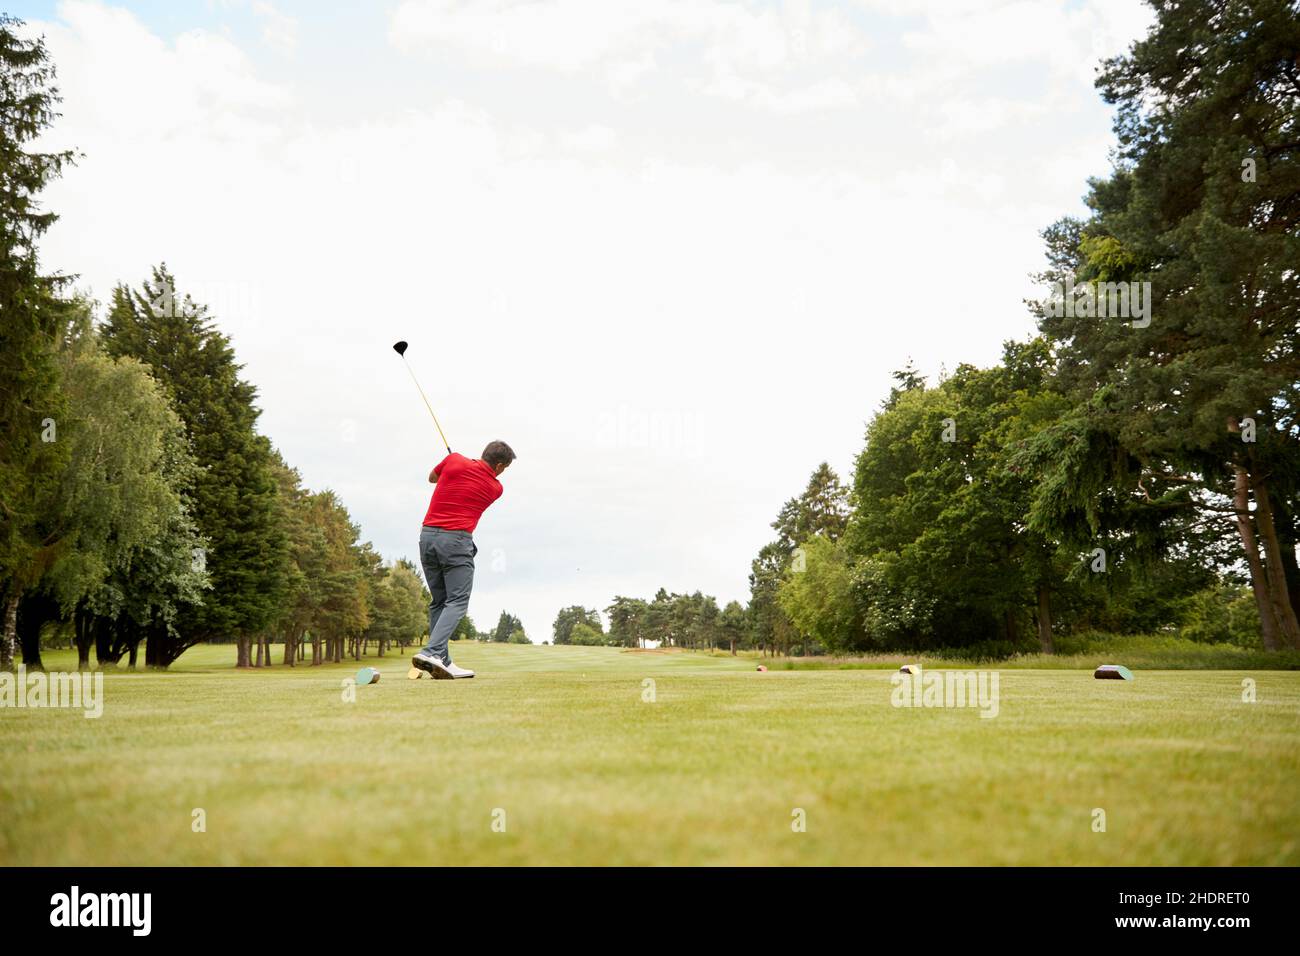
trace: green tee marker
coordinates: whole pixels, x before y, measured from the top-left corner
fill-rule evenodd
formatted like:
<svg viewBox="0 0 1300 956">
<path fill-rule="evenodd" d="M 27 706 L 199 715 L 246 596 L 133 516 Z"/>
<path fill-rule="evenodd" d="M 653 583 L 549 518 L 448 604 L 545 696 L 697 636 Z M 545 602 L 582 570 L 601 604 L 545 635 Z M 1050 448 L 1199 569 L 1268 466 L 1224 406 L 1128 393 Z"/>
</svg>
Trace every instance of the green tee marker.
<svg viewBox="0 0 1300 956">
<path fill-rule="evenodd" d="M 380 674 L 377 669 L 369 667 L 363 667 L 356 673 L 356 683 L 359 685 L 365 685 L 378 683 L 380 679 Z"/>
<path fill-rule="evenodd" d="M 1094 673 L 1094 679 L 1114 679 L 1130 681 L 1134 679 L 1132 672 L 1127 668 L 1121 665 L 1100 665 Z"/>
</svg>

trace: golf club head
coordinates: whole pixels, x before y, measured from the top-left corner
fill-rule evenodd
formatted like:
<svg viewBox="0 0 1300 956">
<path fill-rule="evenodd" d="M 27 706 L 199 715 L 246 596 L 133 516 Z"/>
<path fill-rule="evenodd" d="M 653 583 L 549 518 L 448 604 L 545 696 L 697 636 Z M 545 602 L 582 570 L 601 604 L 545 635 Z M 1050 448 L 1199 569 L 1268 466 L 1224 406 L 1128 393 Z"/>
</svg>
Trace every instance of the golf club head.
<svg viewBox="0 0 1300 956">
<path fill-rule="evenodd" d="M 398 341 L 392 346 L 399 356 L 403 356 L 408 346 L 407 341 Z"/>
</svg>

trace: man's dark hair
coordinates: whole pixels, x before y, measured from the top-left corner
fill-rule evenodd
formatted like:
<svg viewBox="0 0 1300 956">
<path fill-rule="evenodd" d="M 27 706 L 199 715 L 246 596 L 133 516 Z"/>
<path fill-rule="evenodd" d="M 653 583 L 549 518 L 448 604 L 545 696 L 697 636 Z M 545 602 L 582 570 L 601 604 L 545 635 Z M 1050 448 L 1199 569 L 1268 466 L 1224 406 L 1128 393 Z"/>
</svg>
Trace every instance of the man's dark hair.
<svg viewBox="0 0 1300 956">
<path fill-rule="evenodd" d="M 497 440 L 488 443 L 481 455 L 482 460 L 491 466 L 508 465 L 517 457 L 514 452 L 506 442 Z"/>
</svg>

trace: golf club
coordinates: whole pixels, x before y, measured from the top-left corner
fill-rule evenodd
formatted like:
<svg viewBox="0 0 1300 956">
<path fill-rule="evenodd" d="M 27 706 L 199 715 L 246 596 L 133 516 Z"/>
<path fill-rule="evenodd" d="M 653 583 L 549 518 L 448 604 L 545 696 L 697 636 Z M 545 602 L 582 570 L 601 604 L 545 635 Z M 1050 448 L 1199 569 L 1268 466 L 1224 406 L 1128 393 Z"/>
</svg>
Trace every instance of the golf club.
<svg viewBox="0 0 1300 956">
<path fill-rule="evenodd" d="M 424 392 L 405 357 L 405 353 L 409 343 L 405 341 L 398 341 L 393 346 L 394 351 L 401 357 L 406 368 L 417 388 L 429 412 L 449 455 L 451 450 L 444 433 L 432 408 Z"/>
</svg>

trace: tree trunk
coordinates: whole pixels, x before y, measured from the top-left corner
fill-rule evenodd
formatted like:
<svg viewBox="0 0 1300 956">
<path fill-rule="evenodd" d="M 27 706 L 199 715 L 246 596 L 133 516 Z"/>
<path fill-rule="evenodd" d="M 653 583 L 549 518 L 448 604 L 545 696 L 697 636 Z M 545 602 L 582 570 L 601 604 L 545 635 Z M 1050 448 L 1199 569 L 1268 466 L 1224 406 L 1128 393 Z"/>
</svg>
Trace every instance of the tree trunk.
<svg viewBox="0 0 1300 956">
<path fill-rule="evenodd" d="M 41 658 L 40 637 L 44 624 L 60 617 L 60 609 L 56 602 L 49 597 L 36 592 L 30 592 L 19 604 L 16 624 L 18 645 L 21 649 L 23 664 L 30 670 L 43 670 L 43 663 Z"/>
<path fill-rule="evenodd" d="M 1261 479 L 1254 484 L 1256 506 L 1255 519 L 1264 548 L 1265 567 L 1270 593 L 1282 636 L 1292 648 L 1300 649 L 1300 624 L 1290 600 L 1272 508 L 1270 494 L 1265 481 Z"/>
<path fill-rule="evenodd" d="M 161 667 L 165 666 L 162 662 L 162 656 L 161 641 L 156 637 L 155 632 L 151 631 L 146 638 L 146 642 L 145 657 L 146 667 Z"/>
<path fill-rule="evenodd" d="M 1274 512 L 1274 521 L 1281 553 L 1282 565 L 1291 607 L 1300 615 L 1300 565 L 1297 560 L 1297 546 L 1300 542 L 1300 523 L 1296 508 L 1300 499 L 1290 498 L 1285 494 L 1278 497 L 1269 496 Z"/>
<path fill-rule="evenodd" d="M 1279 524 L 1279 543 L 1281 547 L 1282 564 L 1287 583 L 1288 594 L 1293 608 L 1300 609 L 1300 567 L 1297 563 L 1296 548 L 1297 542 L 1293 530 L 1287 528 L 1287 533 L 1283 533 L 1283 525 Z"/>
<path fill-rule="evenodd" d="M 1267 650 L 1278 650 L 1281 646 L 1281 639 L 1275 610 L 1268 589 L 1249 509 L 1249 480 L 1246 470 L 1239 465 L 1234 465 L 1234 506 L 1237 526 L 1248 568 L 1252 589 L 1260 618 L 1263 644 Z"/>
<path fill-rule="evenodd" d="M 169 658 L 169 649 L 166 643 L 169 635 L 166 626 L 156 624 L 148 628 L 145 637 L 145 662 L 146 668 L 162 669 L 167 667 L 173 658 Z"/>
<path fill-rule="evenodd" d="M 1038 588 L 1037 616 L 1038 634 L 1042 651 L 1046 654 L 1054 654 L 1054 646 L 1052 632 L 1052 624 L 1050 608 L 1050 595 L 1046 584 L 1040 584 Z"/>
<path fill-rule="evenodd" d="M 91 630 L 93 619 L 84 606 L 79 606 L 74 614 L 74 644 L 78 652 L 78 659 L 77 670 L 82 671 L 90 669 L 90 650 L 92 642 Z"/>
<path fill-rule="evenodd" d="M 107 619 L 99 619 L 95 637 L 96 658 L 100 668 L 111 665 L 116 666 L 122 653 L 117 649 L 120 623 Z"/>
<path fill-rule="evenodd" d="M 17 614 L 20 595 L 18 589 L 11 583 L 6 601 L 4 615 L 3 637 L 0 641 L 0 670 L 9 671 L 14 670 L 14 655 L 17 638 Z"/>
</svg>

